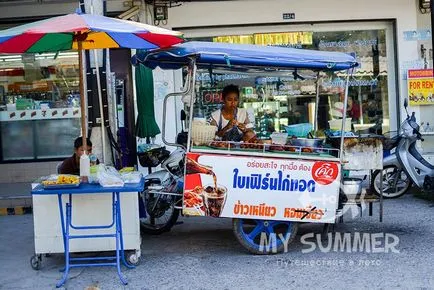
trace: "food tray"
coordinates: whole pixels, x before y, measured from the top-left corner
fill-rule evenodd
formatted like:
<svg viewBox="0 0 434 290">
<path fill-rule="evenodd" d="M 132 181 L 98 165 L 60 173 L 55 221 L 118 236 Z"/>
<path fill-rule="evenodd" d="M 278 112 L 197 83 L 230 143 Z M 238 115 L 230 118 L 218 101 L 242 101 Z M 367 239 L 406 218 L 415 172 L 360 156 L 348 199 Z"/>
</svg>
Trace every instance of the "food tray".
<svg viewBox="0 0 434 290">
<path fill-rule="evenodd" d="M 265 146 L 265 151 L 268 151 L 269 144 L 263 144 L 251 143 L 257 146 L 259 148 L 243 148 L 244 146 L 245 145 L 250 143 L 238 142 L 231 142 L 217 141 L 213 141 L 207 145 L 207 147 L 220 150 L 229 150 L 251 152 L 263 152 Z M 221 146 L 216 146 L 213 144 L 221 144 Z"/>
<path fill-rule="evenodd" d="M 43 188 L 46 189 L 63 189 L 72 188 L 76 188 L 80 186 L 80 183 L 75 183 L 73 184 L 60 184 L 44 185 L 42 183 Z"/>
<path fill-rule="evenodd" d="M 318 155 L 322 154 L 318 152 L 306 152 L 294 151 L 296 152 L 290 151 L 286 151 L 274 150 L 270 150 L 270 152 L 275 153 L 284 154 L 301 155 Z"/>
<path fill-rule="evenodd" d="M 296 151 L 285 150 L 284 148 L 280 149 L 278 149 L 274 148 L 280 146 L 278 145 L 276 146 L 270 146 L 269 151 L 275 153 L 288 154 L 307 155 L 320 155 L 321 153 L 322 152 L 318 152 L 319 149 L 315 148 L 313 152 L 304 152 L 300 151 L 303 149 L 299 146 L 285 146 L 288 148 L 294 148 L 295 150 Z"/>
<path fill-rule="evenodd" d="M 230 149 L 231 150 L 236 149 L 236 147 L 232 145 L 224 147 L 212 146 L 213 145 L 208 145 L 206 146 L 213 149 L 222 150 L 226 150 Z"/>
</svg>

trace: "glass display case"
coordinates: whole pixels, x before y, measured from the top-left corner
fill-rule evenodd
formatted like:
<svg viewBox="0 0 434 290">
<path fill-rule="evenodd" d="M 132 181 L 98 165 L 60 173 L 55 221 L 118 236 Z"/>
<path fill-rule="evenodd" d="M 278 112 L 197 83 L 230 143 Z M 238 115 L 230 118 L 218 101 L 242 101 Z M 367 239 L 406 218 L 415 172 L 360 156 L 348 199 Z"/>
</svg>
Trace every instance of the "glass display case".
<svg viewBox="0 0 434 290">
<path fill-rule="evenodd" d="M 193 110 L 194 118 L 212 121 L 211 114 L 223 106 L 222 89 L 228 85 L 237 85 L 240 93 L 238 107 L 244 108 L 256 134 L 259 139 L 270 139 L 270 135 L 275 132 L 286 132 L 285 126 L 305 123 L 309 123 L 314 127 L 316 121 L 320 131 L 330 128 L 330 121 L 339 119 L 338 109 L 342 115 L 342 104 L 344 91 L 319 85 L 320 91 L 318 109 L 318 119 L 315 118 L 316 98 L 316 74 L 309 71 L 288 72 L 271 76 L 265 76 L 255 72 L 243 73 L 236 73 L 214 72 L 199 70 L 197 74 L 196 100 Z M 321 76 L 320 81 L 327 80 L 334 73 L 330 72 Z"/>
<path fill-rule="evenodd" d="M 23 121 L 16 122 L 12 121 L 8 122 L 0 122 L 1 138 L 1 153 L 2 161 L 6 162 L 11 161 L 24 161 L 49 159 L 53 159 L 57 158 L 62 159 L 73 154 L 73 145 L 75 138 L 80 135 L 80 118 L 73 119 L 53 120 L 45 120 Z"/>
</svg>

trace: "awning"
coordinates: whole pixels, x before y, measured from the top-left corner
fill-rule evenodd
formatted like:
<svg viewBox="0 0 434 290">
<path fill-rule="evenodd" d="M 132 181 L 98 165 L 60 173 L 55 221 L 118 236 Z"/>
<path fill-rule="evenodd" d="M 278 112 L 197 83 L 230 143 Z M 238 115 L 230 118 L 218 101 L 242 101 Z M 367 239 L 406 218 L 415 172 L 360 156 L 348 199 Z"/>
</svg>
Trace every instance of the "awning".
<svg viewBox="0 0 434 290">
<path fill-rule="evenodd" d="M 140 62 L 151 68 L 159 67 L 163 69 L 176 69 L 187 65 L 192 57 L 196 57 L 196 63 L 199 68 L 233 68 L 238 69 L 260 68 L 264 69 L 269 68 L 293 69 L 297 68 L 302 69 L 325 70 L 333 71 L 344 70 L 357 66 L 356 58 L 346 53 L 301 49 L 282 47 L 236 44 L 192 41 L 176 45 L 168 49 L 162 50 L 155 52 L 138 54 L 134 56 L 132 60 L 133 64 Z"/>
</svg>

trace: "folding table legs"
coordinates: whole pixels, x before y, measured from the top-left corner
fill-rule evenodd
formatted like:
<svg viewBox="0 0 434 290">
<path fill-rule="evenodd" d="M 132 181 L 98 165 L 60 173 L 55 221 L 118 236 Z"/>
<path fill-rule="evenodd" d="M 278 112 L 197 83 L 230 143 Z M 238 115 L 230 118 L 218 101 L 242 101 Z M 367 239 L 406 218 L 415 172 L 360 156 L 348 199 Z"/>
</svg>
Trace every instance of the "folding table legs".
<svg viewBox="0 0 434 290">
<path fill-rule="evenodd" d="M 135 266 L 128 263 L 125 258 L 124 246 L 123 241 L 122 228 L 121 213 L 120 200 L 120 196 L 119 192 L 116 192 L 116 198 L 119 204 L 119 205 L 117 208 L 118 211 L 117 212 L 118 220 L 117 225 L 118 223 L 119 230 L 121 234 L 120 236 L 120 240 L 121 256 L 123 264 L 128 268 L 133 269 L 131 268 L 135 268 Z"/>
<path fill-rule="evenodd" d="M 60 193 L 58 196 L 59 208 L 61 219 L 61 223 L 65 255 L 65 267 L 63 275 L 60 281 L 56 285 L 57 289 L 66 283 L 70 268 L 81 267 L 108 266 L 116 266 L 119 278 L 125 286 L 128 282 L 121 272 L 121 261 L 126 267 L 131 268 L 136 267 L 126 262 L 124 251 L 123 236 L 120 203 L 120 196 L 118 192 L 112 193 L 112 224 L 108 225 L 86 226 L 74 226 L 72 223 L 72 194 L 69 195 L 69 201 L 66 205 L 66 218 L 64 218 L 62 201 Z M 116 256 L 106 257 L 97 257 L 75 258 L 70 258 L 70 246 L 69 244 L 71 239 L 88 239 L 91 238 L 116 238 Z M 113 227 L 114 224 L 115 230 L 115 234 L 81 235 L 70 235 L 70 228 L 78 230 L 101 229 L 105 229 Z M 85 263 L 85 261 L 105 261 L 114 261 L 116 262 L 94 263 Z M 75 262 L 82 261 L 82 263 L 70 263 Z"/>
</svg>

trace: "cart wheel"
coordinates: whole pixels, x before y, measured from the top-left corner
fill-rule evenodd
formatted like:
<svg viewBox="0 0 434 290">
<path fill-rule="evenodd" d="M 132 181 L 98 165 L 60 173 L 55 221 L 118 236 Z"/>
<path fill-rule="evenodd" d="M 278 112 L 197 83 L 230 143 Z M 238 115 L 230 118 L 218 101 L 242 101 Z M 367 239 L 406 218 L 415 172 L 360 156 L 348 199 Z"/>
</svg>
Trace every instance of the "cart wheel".
<svg viewBox="0 0 434 290">
<path fill-rule="evenodd" d="M 132 265 L 136 266 L 140 264 L 140 252 L 136 251 L 128 251 L 126 255 L 127 262 Z"/>
<path fill-rule="evenodd" d="M 254 254 L 275 254 L 283 252 L 288 244 L 294 240 L 298 229 L 298 224 L 293 222 L 281 221 L 251 220 L 249 219 L 233 219 L 233 230 L 236 237 L 243 247 L 244 247 L 250 252 Z"/>
<path fill-rule="evenodd" d="M 41 262 L 42 260 L 41 255 L 36 255 L 36 254 L 32 256 L 30 260 L 30 264 L 32 268 L 32 269 L 37 270 L 39 270 L 41 267 Z"/>
</svg>

